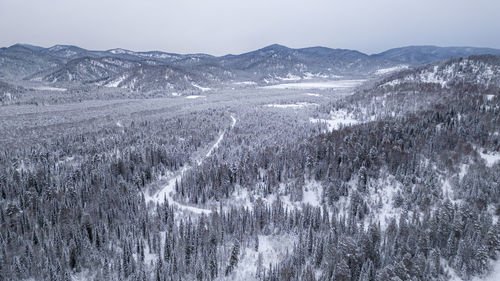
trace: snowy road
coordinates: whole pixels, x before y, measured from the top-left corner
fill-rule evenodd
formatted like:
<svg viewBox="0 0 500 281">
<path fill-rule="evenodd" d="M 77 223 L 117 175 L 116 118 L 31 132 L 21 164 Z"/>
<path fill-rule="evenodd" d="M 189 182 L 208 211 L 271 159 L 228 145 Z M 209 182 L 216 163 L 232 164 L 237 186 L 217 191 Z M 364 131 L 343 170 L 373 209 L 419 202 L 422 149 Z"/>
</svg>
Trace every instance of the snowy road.
<svg viewBox="0 0 500 281">
<path fill-rule="evenodd" d="M 215 143 L 209 150 L 205 156 L 205 158 L 209 157 L 213 152 L 219 145 L 223 138 L 224 138 L 225 132 L 223 132 L 219 137 L 217 141 Z M 234 128 L 234 127 L 236 123 L 236 119 L 235 117 L 231 115 L 232 122 L 231 127 L 231 129 Z M 198 161 L 198 165 L 202 165 L 201 164 L 203 160 Z"/>
<path fill-rule="evenodd" d="M 152 202 L 157 203 L 163 203 L 166 201 L 171 205 L 175 206 L 181 210 L 185 210 L 197 214 L 210 214 L 211 210 L 196 207 L 182 204 L 174 200 L 172 196 L 175 192 L 175 188 L 176 184 L 180 182 L 184 174 L 193 167 L 185 165 L 181 170 L 174 173 L 172 177 L 169 179 L 167 184 L 158 192 L 152 195 L 144 193 L 146 203 Z M 210 148 L 203 158 L 197 161 L 198 166 L 202 164 L 204 159 L 210 157 L 214 150 L 218 147 L 220 143 L 223 139 L 226 132 L 227 131 L 223 131 L 219 136 L 217 140 Z M 237 120 L 232 114 L 231 117 L 232 121 L 231 126 L 231 130 L 236 124 Z"/>
</svg>

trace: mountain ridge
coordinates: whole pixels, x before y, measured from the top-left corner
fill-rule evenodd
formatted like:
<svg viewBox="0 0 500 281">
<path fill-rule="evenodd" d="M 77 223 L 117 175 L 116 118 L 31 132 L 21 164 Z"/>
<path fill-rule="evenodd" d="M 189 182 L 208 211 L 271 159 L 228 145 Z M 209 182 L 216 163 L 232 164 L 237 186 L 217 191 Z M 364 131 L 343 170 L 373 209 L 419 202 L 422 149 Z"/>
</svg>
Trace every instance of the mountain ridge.
<svg viewBox="0 0 500 281">
<path fill-rule="evenodd" d="M 500 55 L 500 50 L 489 48 L 461 47 L 411 46 L 395 48 L 376 54 L 369 55 L 359 51 L 346 49 L 335 49 L 319 46 L 300 48 L 290 48 L 284 45 L 274 44 L 252 51 L 236 55 L 213 56 L 206 54 L 179 54 L 156 51 L 137 52 L 120 48 L 105 50 L 88 50 L 74 45 L 57 45 L 47 48 L 26 44 L 16 44 L 0 49 L 0 79 L 38 81 L 50 83 L 65 82 L 93 83 L 97 86 L 102 85 L 115 85 L 119 87 L 124 83 L 115 83 L 120 77 L 125 76 L 131 79 L 135 76 L 138 84 L 144 86 L 127 88 L 155 90 L 151 85 L 146 85 L 146 81 L 154 81 L 161 89 L 172 88 L 166 85 L 185 84 L 189 80 L 189 85 L 194 83 L 202 87 L 208 87 L 215 82 L 225 84 L 249 81 L 264 85 L 292 81 L 319 79 L 337 79 L 341 77 L 364 77 L 383 74 L 403 68 L 415 67 L 442 60 L 473 55 L 486 54 Z M 159 77 L 146 77 L 141 74 L 140 67 L 148 73 Z M 164 78 L 166 72 L 170 73 L 169 80 Z M 195 80 L 180 78 L 187 77 L 186 73 Z M 181 88 L 187 89 L 192 87 L 185 85 Z M 177 75 L 171 71 L 178 71 Z M 149 68 L 153 65 L 159 67 Z"/>
</svg>

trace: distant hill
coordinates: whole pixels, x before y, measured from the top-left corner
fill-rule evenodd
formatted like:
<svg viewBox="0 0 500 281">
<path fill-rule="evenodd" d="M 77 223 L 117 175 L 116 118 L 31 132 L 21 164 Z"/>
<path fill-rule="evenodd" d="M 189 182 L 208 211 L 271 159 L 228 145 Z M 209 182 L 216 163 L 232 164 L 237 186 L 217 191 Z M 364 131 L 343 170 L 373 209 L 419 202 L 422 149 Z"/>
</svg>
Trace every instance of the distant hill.
<svg viewBox="0 0 500 281">
<path fill-rule="evenodd" d="M 455 58 L 430 64 L 413 69 L 397 73 L 389 76 L 381 82 L 381 85 L 387 85 L 392 86 L 404 83 L 427 83 L 438 84 L 444 87 L 451 84 L 462 83 L 478 85 L 489 87 L 493 86 L 500 87 L 500 56 L 490 55 L 476 55 L 463 58 Z"/>
<path fill-rule="evenodd" d="M 465 47 L 447 47 L 425 46 L 407 46 L 409 47 L 394 48 L 378 54 L 372 55 L 372 57 L 382 58 L 402 63 L 414 65 L 424 64 L 456 57 L 465 57 L 467 56 L 485 54 L 500 55 L 500 49 Z"/>
<path fill-rule="evenodd" d="M 6 78 L 10 79 L 21 78 L 39 71 L 57 66 L 63 63 L 65 61 L 60 58 L 45 54 L 43 48 L 27 45 L 18 44 L 5 48 L 0 48 L 0 78 Z"/>
</svg>

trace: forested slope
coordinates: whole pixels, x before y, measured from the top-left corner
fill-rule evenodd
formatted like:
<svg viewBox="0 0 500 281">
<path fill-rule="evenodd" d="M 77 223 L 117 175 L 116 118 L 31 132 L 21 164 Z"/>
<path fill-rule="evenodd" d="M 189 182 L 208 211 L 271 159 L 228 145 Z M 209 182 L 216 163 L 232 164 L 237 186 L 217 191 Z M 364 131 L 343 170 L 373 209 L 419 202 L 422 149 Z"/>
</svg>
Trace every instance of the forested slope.
<svg viewBox="0 0 500 281">
<path fill-rule="evenodd" d="M 234 113 L 239 122 L 226 133 L 217 150 L 197 166 L 195 156 L 204 152 L 232 122 L 227 109 L 206 110 L 173 117 L 150 120 L 146 116 L 134 121 L 80 134 L 69 132 L 15 146 L 2 147 L 0 151 L 0 280 L 68 280 L 79 277 L 95 280 L 445 280 L 459 277 L 466 280 L 488 272 L 490 263 L 497 260 L 500 247 L 500 141 L 500 90 L 497 83 L 484 83 L 472 78 L 463 83 L 444 77 L 444 84 L 418 80 L 384 85 L 402 77 L 417 77 L 421 69 L 401 73 L 342 100 L 319 107 L 324 114 L 344 110 L 357 118 L 357 124 L 328 131 L 324 125 L 313 124 L 293 110 L 284 113 L 275 108 L 264 107 L 241 109 Z M 178 181 L 173 197 L 178 202 L 211 210 L 209 215 L 180 210 L 176 205 L 147 203 L 144 194 L 153 194 L 159 190 L 156 180 L 182 168 L 187 163 L 194 167 Z M 488 59 L 487 64 L 493 68 L 497 64 Z M 482 64 L 482 58 L 469 57 Z"/>
</svg>

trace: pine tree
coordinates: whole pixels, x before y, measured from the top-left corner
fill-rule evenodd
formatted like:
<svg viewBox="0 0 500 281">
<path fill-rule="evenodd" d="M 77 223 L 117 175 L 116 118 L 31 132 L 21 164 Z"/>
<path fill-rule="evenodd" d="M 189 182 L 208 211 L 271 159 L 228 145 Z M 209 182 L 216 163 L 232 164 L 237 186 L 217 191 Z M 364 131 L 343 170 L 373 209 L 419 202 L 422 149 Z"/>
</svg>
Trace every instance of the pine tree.
<svg viewBox="0 0 500 281">
<path fill-rule="evenodd" d="M 225 275 L 228 276 L 233 270 L 236 266 L 238 262 L 239 256 L 240 246 L 238 241 L 236 241 L 232 249 L 230 258 L 228 266 L 226 268 Z"/>
</svg>

